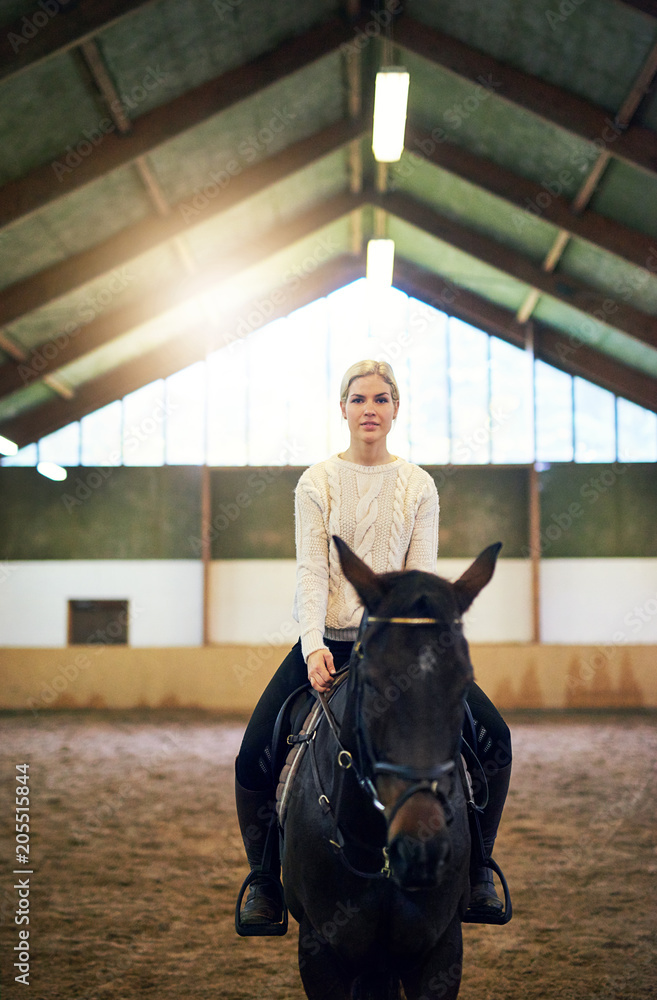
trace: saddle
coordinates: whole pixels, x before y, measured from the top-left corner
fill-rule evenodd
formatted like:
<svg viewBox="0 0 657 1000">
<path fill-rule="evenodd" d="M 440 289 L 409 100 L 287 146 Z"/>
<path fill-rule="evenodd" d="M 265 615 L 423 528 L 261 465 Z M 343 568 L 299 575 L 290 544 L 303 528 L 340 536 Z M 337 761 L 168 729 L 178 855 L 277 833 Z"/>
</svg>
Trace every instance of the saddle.
<svg viewBox="0 0 657 1000">
<path fill-rule="evenodd" d="M 302 691 L 298 693 L 291 710 L 292 720 L 304 718 L 299 726 L 292 726 L 292 732 L 286 737 L 286 743 L 290 748 L 285 761 L 280 771 L 276 793 L 276 809 L 279 825 L 283 829 L 287 812 L 287 805 L 296 774 L 306 749 L 311 741 L 315 738 L 316 732 L 324 714 L 322 703 L 311 695 L 309 699 Z M 328 696 L 329 703 L 348 675 L 348 671 L 344 670 L 338 673 Z M 274 745 L 279 746 L 280 738 Z"/>
</svg>

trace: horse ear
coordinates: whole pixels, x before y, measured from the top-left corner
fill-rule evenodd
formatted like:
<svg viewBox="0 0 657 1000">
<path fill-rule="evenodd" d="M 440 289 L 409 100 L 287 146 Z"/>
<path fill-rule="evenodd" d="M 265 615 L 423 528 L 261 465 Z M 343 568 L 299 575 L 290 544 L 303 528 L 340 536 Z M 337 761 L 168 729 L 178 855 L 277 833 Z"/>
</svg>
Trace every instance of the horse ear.
<svg viewBox="0 0 657 1000">
<path fill-rule="evenodd" d="M 459 608 L 462 613 L 468 609 L 480 592 L 493 576 L 498 554 L 502 546 L 501 541 L 484 549 L 461 577 L 453 584 L 456 594 Z"/>
<path fill-rule="evenodd" d="M 383 596 L 384 592 L 377 576 L 349 547 L 339 536 L 333 535 L 333 540 L 337 548 L 343 572 L 347 580 L 353 585 L 367 609 L 371 610 Z"/>
</svg>

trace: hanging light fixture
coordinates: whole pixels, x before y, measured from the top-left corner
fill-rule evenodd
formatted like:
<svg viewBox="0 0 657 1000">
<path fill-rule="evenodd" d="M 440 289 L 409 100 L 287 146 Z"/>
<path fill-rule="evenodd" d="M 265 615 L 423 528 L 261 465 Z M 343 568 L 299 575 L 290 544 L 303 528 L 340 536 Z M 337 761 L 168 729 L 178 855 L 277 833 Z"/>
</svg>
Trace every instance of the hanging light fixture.
<svg viewBox="0 0 657 1000">
<path fill-rule="evenodd" d="M 38 463 L 36 467 L 38 472 L 42 475 L 54 481 L 64 481 L 67 477 L 67 471 L 63 467 L 51 462 L 43 461 Z"/>
<path fill-rule="evenodd" d="M 404 138 L 410 78 L 409 73 L 402 67 L 388 66 L 380 69 L 376 74 L 372 147 L 376 160 L 380 162 L 395 162 L 399 160 L 404 148 Z"/>
<path fill-rule="evenodd" d="M 14 456 L 19 450 L 17 444 L 1 435 L 0 436 L 0 454 L 8 456 Z"/>
<path fill-rule="evenodd" d="M 390 239 L 377 238 L 368 241 L 367 250 L 367 279 L 377 285 L 383 287 L 388 287 L 392 285 L 395 247 L 394 240 Z"/>
</svg>

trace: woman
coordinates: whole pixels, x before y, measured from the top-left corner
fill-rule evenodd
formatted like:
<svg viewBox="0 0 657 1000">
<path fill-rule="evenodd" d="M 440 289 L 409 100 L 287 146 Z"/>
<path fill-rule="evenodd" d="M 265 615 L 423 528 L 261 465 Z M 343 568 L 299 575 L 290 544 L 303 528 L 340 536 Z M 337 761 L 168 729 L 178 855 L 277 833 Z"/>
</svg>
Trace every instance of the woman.
<svg viewBox="0 0 657 1000">
<path fill-rule="evenodd" d="M 439 506 L 435 484 L 426 471 L 389 453 L 386 439 L 399 410 L 399 391 L 389 364 L 367 360 L 351 365 L 341 381 L 340 407 L 351 437 L 347 450 L 305 470 L 295 491 L 297 571 L 295 617 L 300 627 L 300 638 L 277 671 L 261 697 L 246 730 L 236 763 L 236 804 L 247 857 L 252 869 L 262 863 L 265 837 L 275 813 L 275 776 L 271 772 L 271 739 L 276 716 L 287 695 L 308 680 L 317 692 L 329 690 L 334 673 L 349 661 L 363 610 L 355 591 L 343 575 L 332 535 L 337 534 L 377 573 L 413 569 L 436 573 Z M 478 752 L 488 779 L 489 798 L 481 823 L 485 846 L 490 856 L 507 792 L 511 765 L 510 734 L 498 711 L 474 683 L 467 699 L 476 722 Z M 281 868 L 276 860 L 275 871 L 254 881 L 242 912 L 242 924 L 271 924 L 280 921 L 280 892 L 274 883 Z M 473 872 L 470 909 L 474 912 L 501 912 L 502 904 L 495 892 L 489 868 Z"/>
</svg>

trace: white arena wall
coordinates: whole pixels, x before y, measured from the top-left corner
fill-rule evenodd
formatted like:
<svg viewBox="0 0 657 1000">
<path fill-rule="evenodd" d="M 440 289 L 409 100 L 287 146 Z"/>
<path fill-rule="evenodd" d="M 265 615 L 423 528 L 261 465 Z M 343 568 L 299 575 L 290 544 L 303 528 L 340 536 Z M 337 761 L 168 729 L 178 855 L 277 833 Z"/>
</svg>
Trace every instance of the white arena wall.
<svg viewBox="0 0 657 1000">
<path fill-rule="evenodd" d="M 202 565 L 194 560 L 45 560 L 0 564 L 0 708 L 19 709 L 94 705 L 112 707 L 193 705 L 218 711 L 247 713 L 297 633 L 291 610 L 294 587 L 294 560 L 257 560 L 214 561 L 210 568 L 210 645 L 202 647 Z M 504 708 L 657 706 L 657 559 L 616 559 L 547 559 L 541 563 L 541 644 L 531 643 L 531 568 L 528 560 L 500 559 L 494 577 L 465 619 L 478 681 Z M 67 647 L 67 600 L 84 598 L 128 599 L 131 605 L 129 647 Z M 453 580 L 469 565 L 469 559 L 439 560 L 438 572 Z"/>
</svg>

